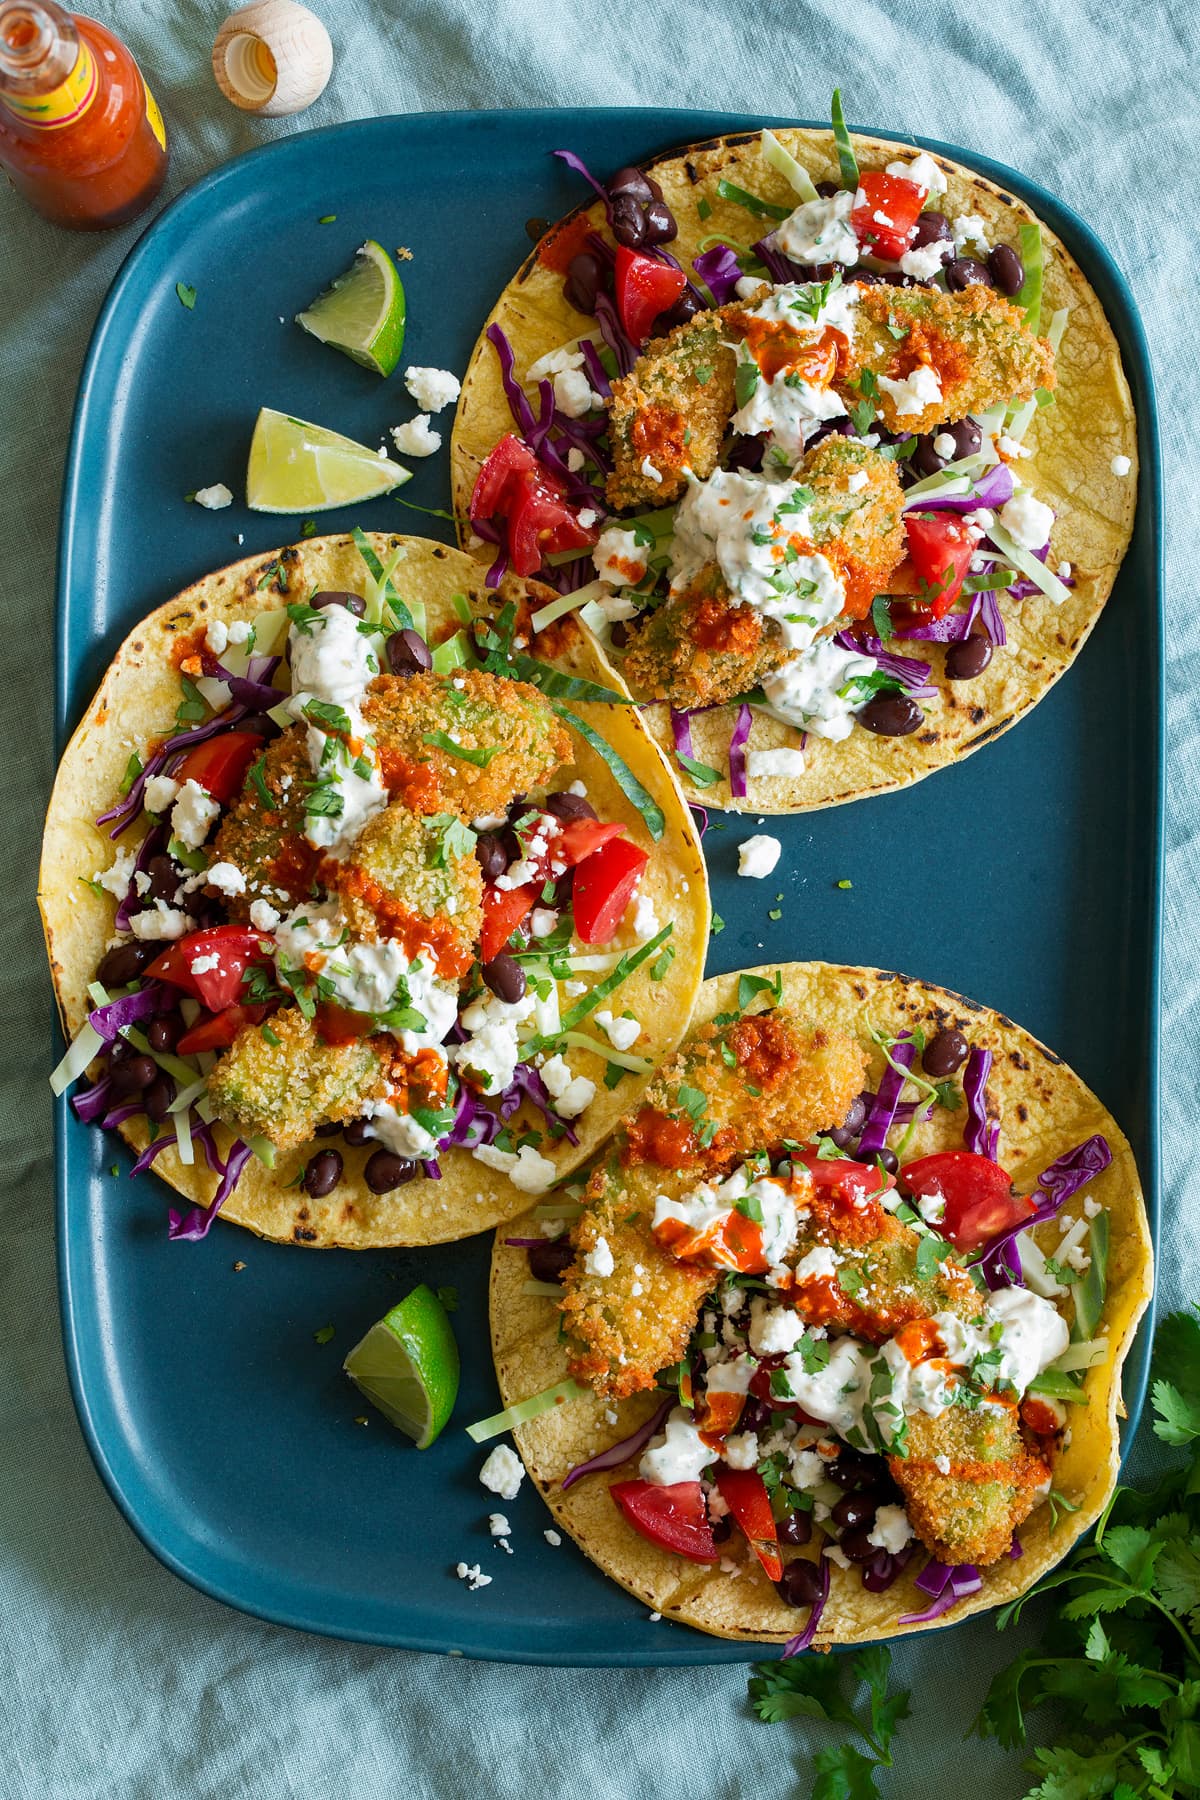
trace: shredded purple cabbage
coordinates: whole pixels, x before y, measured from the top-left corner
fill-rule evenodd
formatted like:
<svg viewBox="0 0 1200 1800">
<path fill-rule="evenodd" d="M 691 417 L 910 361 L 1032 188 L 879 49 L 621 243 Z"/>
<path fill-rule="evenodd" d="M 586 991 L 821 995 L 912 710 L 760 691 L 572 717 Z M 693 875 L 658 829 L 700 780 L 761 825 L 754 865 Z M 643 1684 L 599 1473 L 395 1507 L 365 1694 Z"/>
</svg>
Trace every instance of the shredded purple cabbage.
<svg viewBox="0 0 1200 1800">
<path fill-rule="evenodd" d="M 975 483 L 967 495 L 919 495 L 912 499 L 906 498 L 906 510 L 966 514 L 982 508 L 997 509 L 1012 498 L 1015 486 L 1013 475 L 1008 465 L 1001 462 L 990 467 Z"/>
<path fill-rule="evenodd" d="M 144 789 L 147 780 L 162 772 L 176 753 L 189 750 L 236 725 L 248 716 L 247 708 L 236 702 L 211 720 L 173 736 L 162 743 L 135 779 L 127 795 L 97 818 L 96 825 L 115 824 L 110 837 L 116 840 L 142 811 Z"/>
<path fill-rule="evenodd" d="M 676 753 L 694 760 L 694 749 L 691 734 L 691 710 L 680 710 L 670 707 L 670 720 Z"/>
<path fill-rule="evenodd" d="M 514 352 L 504 331 L 498 323 L 492 322 L 485 334 L 494 347 L 499 361 L 502 384 L 510 410 L 523 436 L 530 437 L 536 429 L 537 421 L 529 402 L 514 372 Z"/>
<path fill-rule="evenodd" d="M 746 746 L 751 731 L 753 719 L 752 708 L 744 701 L 740 707 L 730 740 L 728 756 L 731 797 L 744 798 L 747 794 L 747 771 Z"/>
<path fill-rule="evenodd" d="M 137 1176 L 149 1168 L 157 1156 L 170 1145 L 177 1143 L 177 1138 L 174 1130 L 168 1130 L 156 1137 L 138 1157 L 131 1168 L 130 1175 Z"/>
<path fill-rule="evenodd" d="M 461 1083 L 456 1097 L 454 1121 L 449 1131 L 439 1142 L 439 1148 L 450 1146 L 471 1150 L 480 1145 L 493 1143 L 501 1128 L 501 1122 L 497 1114 L 483 1104 L 476 1092 L 465 1083 Z"/>
<path fill-rule="evenodd" d="M 779 247 L 775 232 L 773 231 L 750 246 L 765 267 L 772 281 L 777 284 L 793 283 L 804 279 L 802 267 L 787 256 Z"/>
<path fill-rule="evenodd" d="M 599 353 L 592 339 L 581 339 L 579 345 L 580 352 L 583 356 L 589 380 L 594 390 L 600 393 L 606 399 L 611 396 L 611 385 Z"/>
<path fill-rule="evenodd" d="M 833 641 L 844 649 L 872 657 L 882 671 L 900 682 L 914 698 L 930 698 L 935 696 L 937 689 L 929 683 L 930 665 L 918 659 L 901 656 L 886 650 L 882 641 L 877 637 L 867 635 L 860 639 L 847 629 L 836 633 Z"/>
<path fill-rule="evenodd" d="M 916 1551 L 916 1545 L 910 1542 L 894 1553 L 880 1548 L 871 1559 L 861 1567 L 861 1578 L 863 1587 L 873 1593 L 883 1593 L 892 1586 Z"/>
<path fill-rule="evenodd" d="M 631 372 L 637 359 L 638 350 L 623 328 L 614 303 L 608 295 L 602 291 L 597 293 L 595 309 L 595 314 L 601 334 L 616 359 L 619 374 L 623 376 Z"/>
<path fill-rule="evenodd" d="M 282 691 L 271 685 L 271 679 L 281 660 L 281 656 L 253 656 L 249 659 L 247 673 L 243 676 L 234 675 L 210 652 L 204 651 L 201 658 L 205 675 L 220 680 L 228 686 L 235 702 L 239 703 L 247 713 L 263 714 L 276 706 L 286 697 Z"/>
<path fill-rule="evenodd" d="M 1065 1203 L 1086 1183 L 1103 1172 L 1110 1165 L 1112 1157 L 1110 1148 L 1103 1134 L 1095 1134 L 1058 1158 L 1038 1177 L 1037 1190 L 1046 1196 L 1030 1214 L 989 1241 L 979 1255 L 978 1264 L 989 1289 L 993 1291 L 1013 1285 L 1025 1285 L 1016 1238 L 1022 1233 L 1054 1217 Z"/>
<path fill-rule="evenodd" d="M 999 1124 L 988 1119 L 986 1104 L 986 1083 L 992 1064 L 992 1051 L 979 1046 L 972 1046 L 965 1066 L 962 1082 L 967 1111 L 967 1124 L 964 1130 L 964 1146 L 969 1151 L 996 1162 L 999 1142 Z"/>
<path fill-rule="evenodd" d="M 592 188 L 597 196 L 603 201 L 607 220 L 611 225 L 611 201 L 607 190 L 592 174 L 588 167 L 575 152 L 565 149 L 557 149 L 550 153 L 584 178 Z"/>
<path fill-rule="evenodd" d="M 828 1600 L 830 1588 L 829 1560 L 822 1552 L 818 1564 L 821 1583 L 820 1591 L 812 1606 L 808 1621 L 802 1632 L 788 1640 L 783 1649 L 781 1661 L 809 1649 L 813 1641 L 823 1611 Z"/>
<path fill-rule="evenodd" d="M 958 642 L 969 636 L 972 628 L 980 614 L 983 594 L 978 593 L 971 596 L 968 610 L 964 613 L 947 613 L 941 618 L 919 625 L 896 629 L 893 634 L 897 639 L 946 643 Z"/>
<path fill-rule="evenodd" d="M 225 1162 L 220 1159 L 211 1125 L 202 1122 L 193 1128 L 193 1139 L 201 1143 L 209 1169 L 220 1177 L 213 1199 L 207 1208 L 192 1207 L 187 1214 L 181 1214 L 173 1208 L 169 1211 L 168 1237 L 173 1240 L 197 1241 L 206 1237 L 213 1221 L 232 1192 L 252 1152 L 243 1140 L 235 1138 Z M 160 1139 L 155 1141 L 160 1147 L 166 1140 Z"/>
<path fill-rule="evenodd" d="M 901 1615 L 898 1622 L 902 1624 L 915 1624 L 931 1622 L 949 1611 L 959 1600 L 982 1589 L 982 1578 L 973 1564 L 950 1566 L 932 1557 L 916 1581 L 916 1586 L 923 1592 L 933 1597 L 930 1606 L 920 1612 Z"/>
<path fill-rule="evenodd" d="M 84 1123 L 94 1123 L 102 1119 L 109 1108 L 112 1090 L 111 1078 L 106 1075 L 86 1089 L 73 1095 L 70 1100 L 70 1104 L 77 1117 Z"/>
<path fill-rule="evenodd" d="M 717 307 L 723 306 L 735 296 L 735 288 L 743 273 L 736 255 L 727 244 L 718 244 L 694 258 L 692 265 L 695 272 L 707 286 Z"/>
<path fill-rule="evenodd" d="M 515 1247 L 524 1249 L 539 1248 L 548 1241 L 544 1238 L 518 1237 L 508 1237 L 503 1240 L 505 1247 Z"/>
<path fill-rule="evenodd" d="M 659 1429 L 676 1402 L 673 1396 L 663 1401 L 660 1407 L 640 1426 L 626 1438 L 572 1468 L 562 1480 L 561 1487 L 564 1491 L 583 1476 L 617 1467 L 637 1454 Z"/>
<path fill-rule="evenodd" d="M 1023 1547 L 1019 1539 L 1014 1536 L 1008 1552 L 1008 1556 L 1010 1560 L 1019 1560 L 1024 1554 Z"/>
<path fill-rule="evenodd" d="M 702 842 L 708 828 L 709 823 L 708 808 L 694 802 L 689 802 L 689 807 L 697 822 L 699 837 Z"/>
<path fill-rule="evenodd" d="M 574 1127 L 554 1111 L 553 1101 L 539 1071 L 532 1064 L 517 1064 L 512 1081 L 499 1097 L 500 1119 L 507 1121 L 525 1099 L 536 1108 L 547 1122 L 562 1131 L 568 1142 L 575 1146 L 578 1142 L 578 1135 Z"/>
<path fill-rule="evenodd" d="M 888 1133 L 894 1121 L 897 1107 L 905 1077 L 889 1064 L 885 1067 L 860 1137 L 858 1155 L 862 1161 L 869 1162 L 877 1152 L 885 1147 Z M 909 1033 L 905 1032 L 891 1048 L 891 1057 L 908 1070 L 915 1060 L 916 1050 Z"/>
<path fill-rule="evenodd" d="M 130 993 L 93 1010 L 88 1015 L 89 1022 L 107 1045 L 115 1042 L 125 1027 L 138 1021 L 172 1009 L 178 998 L 178 991 L 173 992 L 160 982 L 152 980 Z"/>
</svg>

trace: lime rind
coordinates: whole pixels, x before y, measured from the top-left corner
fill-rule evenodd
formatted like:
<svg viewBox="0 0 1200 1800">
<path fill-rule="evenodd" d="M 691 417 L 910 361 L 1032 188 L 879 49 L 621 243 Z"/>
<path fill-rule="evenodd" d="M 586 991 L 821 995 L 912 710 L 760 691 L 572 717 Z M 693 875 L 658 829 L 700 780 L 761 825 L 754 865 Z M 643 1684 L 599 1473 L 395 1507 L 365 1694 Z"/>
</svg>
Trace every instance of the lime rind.
<svg viewBox="0 0 1200 1800">
<path fill-rule="evenodd" d="M 459 1350 L 444 1306 L 428 1286 L 421 1284 L 370 1329 L 348 1354 L 342 1367 L 368 1400 L 422 1449 L 429 1446 L 448 1422 L 456 1400 L 460 1374 Z"/>
<path fill-rule="evenodd" d="M 362 365 L 386 377 L 393 372 L 400 358 L 405 334 L 406 306 L 403 284 L 392 260 L 377 242 L 369 239 L 359 250 L 352 265 L 295 318 L 305 331 Z"/>
</svg>

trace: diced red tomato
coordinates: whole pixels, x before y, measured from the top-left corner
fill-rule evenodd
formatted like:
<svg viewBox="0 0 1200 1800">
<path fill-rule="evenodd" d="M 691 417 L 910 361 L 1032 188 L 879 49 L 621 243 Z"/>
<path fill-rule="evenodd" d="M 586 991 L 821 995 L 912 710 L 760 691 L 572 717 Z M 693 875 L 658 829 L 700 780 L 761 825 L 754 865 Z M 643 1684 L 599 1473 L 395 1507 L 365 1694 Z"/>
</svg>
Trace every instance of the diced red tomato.
<svg viewBox="0 0 1200 1800">
<path fill-rule="evenodd" d="M 265 747 L 264 739 L 257 733 L 233 731 L 213 738 L 190 751 L 173 773 L 173 778 L 181 784 L 191 778 L 219 804 L 226 805 L 239 793 L 249 766 Z"/>
<path fill-rule="evenodd" d="M 146 975 L 181 988 L 213 1013 L 221 1013 L 237 1000 L 245 972 L 252 963 L 269 960 L 269 946 L 260 933 L 248 926 L 230 924 L 191 933 L 173 944 L 149 965 Z M 194 963 L 206 961 L 212 957 L 217 958 L 212 967 L 195 970 Z"/>
<path fill-rule="evenodd" d="M 954 514 L 909 515 L 905 520 L 909 559 L 920 583 L 919 595 L 930 606 L 933 618 L 941 618 L 958 598 L 976 548 L 976 541 L 961 520 Z"/>
<path fill-rule="evenodd" d="M 615 298 L 621 322 L 630 339 L 640 347 L 650 334 L 651 328 L 659 315 L 673 306 L 685 289 L 687 282 L 685 272 L 621 245 L 616 251 L 615 274 Z"/>
<path fill-rule="evenodd" d="M 662 1548 L 696 1562 L 713 1563 L 719 1559 L 719 1549 L 714 1539 L 700 1481 L 658 1486 L 640 1479 L 616 1483 L 610 1487 L 610 1494 L 630 1525 L 646 1539 Z"/>
<path fill-rule="evenodd" d="M 777 1528 L 763 1478 L 756 1469 L 741 1470 L 722 1465 L 715 1476 L 717 1489 L 758 1558 L 770 1580 L 777 1581 L 782 1577 L 783 1565 L 778 1546 Z"/>
<path fill-rule="evenodd" d="M 184 1055 L 225 1048 L 232 1044 L 244 1026 L 261 1023 L 275 1007 L 267 1004 L 245 1005 L 234 1003 L 221 1011 L 199 1020 L 180 1038 L 176 1049 Z"/>
<path fill-rule="evenodd" d="M 498 443 L 479 472 L 471 500 L 470 515 L 473 521 L 500 518 L 507 522 L 506 542 L 513 571 L 524 577 L 537 572 L 545 556 L 594 544 L 599 534 L 597 526 L 583 527 L 556 477 L 541 465 L 531 449 L 517 435 L 509 434 Z"/>
<path fill-rule="evenodd" d="M 966 1251 L 980 1248 L 998 1234 L 1027 1218 L 1036 1209 L 1031 1198 L 1012 1193 L 1012 1179 L 1001 1166 L 982 1155 L 966 1151 L 945 1151 L 909 1162 L 900 1171 L 901 1184 L 914 1196 L 939 1196 L 945 1200 L 945 1212 L 937 1230 L 959 1249 Z"/>
<path fill-rule="evenodd" d="M 517 434 L 509 433 L 499 441 L 482 466 L 476 479 L 470 507 L 471 519 L 487 519 L 505 510 L 503 503 L 514 479 L 525 473 L 536 472 L 538 465 L 534 454 Z"/>
<path fill-rule="evenodd" d="M 872 1197 L 895 1185 L 895 1178 L 875 1164 L 866 1164 L 849 1159 L 837 1158 L 821 1159 L 815 1150 L 806 1149 L 793 1154 L 793 1160 L 804 1164 L 817 1187 L 839 1190 L 850 1201 Z"/>
<path fill-rule="evenodd" d="M 647 854 L 625 837 L 612 838 L 589 855 L 577 867 L 572 889 L 576 932 L 583 943 L 602 943 L 611 938 L 636 890 L 649 859 Z"/>
<path fill-rule="evenodd" d="M 513 932 L 533 908 L 541 892 L 541 883 L 535 882 L 514 889 L 502 889 L 485 884 L 483 895 L 483 920 L 480 937 L 480 961 L 487 964 L 505 949 Z"/>
<path fill-rule="evenodd" d="M 611 840 L 625 835 L 626 827 L 620 823 L 581 818 L 567 821 L 550 845 L 552 859 L 563 862 L 569 867 L 574 867 Z"/>
<path fill-rule="evenodd" d="M 886 261 L 899 261 L 910 243 L 917 220 L 925 202 L 927 190 L 908 179 L 876 171 L 866 171 L 860 177 L 860 201 L 851 212 L 850 221 L 860 243 L 868 252 Z"/>
</svg>

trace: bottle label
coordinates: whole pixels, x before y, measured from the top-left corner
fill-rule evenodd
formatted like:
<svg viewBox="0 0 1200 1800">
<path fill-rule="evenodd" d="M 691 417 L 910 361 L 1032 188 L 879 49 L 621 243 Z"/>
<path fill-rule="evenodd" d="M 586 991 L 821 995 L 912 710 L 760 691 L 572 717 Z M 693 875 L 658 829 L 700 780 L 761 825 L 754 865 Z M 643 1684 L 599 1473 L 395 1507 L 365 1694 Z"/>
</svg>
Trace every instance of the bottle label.
<svg viewBox="0 0 1200 1800">
<path fill-rule="evenodd" d="M 142 77 L 145 99 L 147 121 L 155 138 L 165 153 L 167 148 L 165 129 L 160 109 L 143 76 Z"/>
<path fill-rule="evenodd" d="M 94 58 L 86 42 L 81 37 L 78 57 L 70 73 L 59 86 L 47 93 L 25 96 L 8 93 L 4 96 L 4 106 L 28 125 L 42 129 L 57 129 L 76 122 L 93 102 L 98 90 L 98 72 Z"/>
</svg>

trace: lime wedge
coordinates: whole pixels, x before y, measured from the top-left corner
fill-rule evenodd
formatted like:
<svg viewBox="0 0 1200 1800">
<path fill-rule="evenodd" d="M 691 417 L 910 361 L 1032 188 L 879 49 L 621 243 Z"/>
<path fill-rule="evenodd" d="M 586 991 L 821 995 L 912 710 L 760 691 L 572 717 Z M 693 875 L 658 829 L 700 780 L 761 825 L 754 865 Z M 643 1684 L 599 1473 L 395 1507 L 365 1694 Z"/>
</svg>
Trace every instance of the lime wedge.
<svg viewBox="0 0 1200 1800">
<path fill-rule="evenodd" d="M 405 296 L 400 277 L 390 257 L 378 243 L 369 239 L 359 250 L 352 265 L 304 311 L 296 316 L 296 322 L 319 340 L 337 348 L 357 362 L 387 377 L 394 370 L 401 354 L 405 327 Z"/>
<path fill-rule="evenodd" d="M 421 1284 L 368 1331 L 345 1358 L 344 1370 L 369 1401 L 423 1450 L 431 1444 L 449 1420 L 457 1394 L 460 1370 L 459 1352 L 447 1314 L 439 1299 L 426 1284 Z"/>
<path fill-rule="evenodd" d="M 247 477 L 247 504 L 251 509 L 274 513 L 307 513 L 360 502 L 390 491 L 411 479 L 411 471 L 372 452 L 369 448 L 328 429 L 264 407 L 258 415 L 250 449 Z"/>
</svg>

